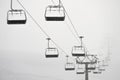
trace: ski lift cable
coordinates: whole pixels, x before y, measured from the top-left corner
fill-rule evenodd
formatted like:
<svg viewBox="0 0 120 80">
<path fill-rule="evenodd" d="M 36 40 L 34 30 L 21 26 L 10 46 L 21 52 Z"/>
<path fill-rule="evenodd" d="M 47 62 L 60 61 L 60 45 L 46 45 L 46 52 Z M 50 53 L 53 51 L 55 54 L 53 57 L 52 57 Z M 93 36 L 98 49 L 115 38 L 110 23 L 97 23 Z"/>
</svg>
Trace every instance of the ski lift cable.
<svg viewBox="0 0 120 80">
<path fill-rule="evenodd" d="M 72 21 L 69 15 L 68 15 L 68 12 L 66 10 L 62 2 L 62 1 L 59 2 L 61 3 L 64 9 L 65 12 L 76 34 L 75 36 L 74 32 L 69 28 L 70 31 L 76 39 L 77 41 L 81 43 L 81 41 L 77 39 L 79 38 L 79 35 L 75 27 L 75 26 Z M 88 52 L 87 48 L 86 48 L 87 52 Z M 54 1 L 53 0 L 52 1 L 54 3 Z M 66 23 L 67 25 L 70 26 Z M 76 36 L 78 36 L 76 37 Z M 84 46 L 85 47 L 85 46 Z"/>
<path fill-rule="evenodd" d="M 69 15 L 68 15 L 68 12 L 66 10 L 61 0 L 61 3 L 63 7 L 65 12 L 76 34 L 76 36 L 75 36 L 75 34 L 72 32 L 72 30 L 70 30 L 70 28 L 69 29 L 70 31 L 71 31 L 74 37 L 77 39 L 78 42 L 80 42 L 80 40 L 78 40 L 79 37 L 79 35 L 76 29 L 75 26 L 73 23 Z M 82 43 L 87 51 L 87 53 L 89 53 L 88 49 L 85 47 L 85 44 Z M 76 36 L 78 36 L 76 37 Z M 77 38 L 78 37 L 78 38 Z"/>
<path fill-rule="evenodd" d="M 70 27 L 68 27 L 68 28 L 72 34 L 76 39 L 79 43 L 78 37 L 76 37 L 76 36 L 72 30 L 71 31 Z M 52 0 L 51 0 L 54 5 L 55 5 L 55 2 Z M 68 26 L 70 25 L 68 25 L 66 21 L 66 25 Z"/>
<path fill-rule="evenodd" d="M 66 10 L 61 0 L 59 0 L 59 4 L 61 4 L 73 28 L 74 31 L 75 31 L 75 34 L 74 34 L 74 32 L 72 32 L 72 30 L 70 28 L 69 29 L 72 32 L 73 35 L 77 39 L 78 42 L 80 41 L 78 40 L 79 35 L 75 27 L 75 25 L 73 23 L 69 15 L 68 15 L 68 12 Z M 51 0 L 54 5 L 55 3 L 53 0 Z M 77 34 L 75 35 L 75 34 Z M 76 36 L 77 35 L 77 37 Z M 69 26 L 69 25 L 68 26 Z"/>
<path fill-rule="evenodd" d="M 9 0 L 11 1 L 10 4 L 10 9 L 7 13 L 7 22 L 8 26 L 10 24 L 26 24 L 27 19 L 26 12 L 25 14 L 24 10 L 20 9 L 14 9 L 13 6 L 13 0 Z"/>
<path fill-rule="evenodd" d="M 69 29 L 78 42 L 82 43 L 81 42 L 79 39 L 78 41 L 79 35 L 75 27 L 75 26 L 72 21 L 69 15 L 68 14 L 68 13 L 65 8 L 62 2 L 63 1 L 60 1 L 61 5 L 62 5 L 67 16 L 74 30 L 76 34 L 75 36 L 74 32 L 69 28 Z M 87 52 L 89 52 L 86 47 L 85 46 L 84 44 L 85 49 L 86 48 Z M 51 1 L 55 2 L 53 0 Z M 67 23 L 66 24 L 69 26 Z M 77 36 L 77 37 L 76 38 L 76 36 Z"/>
<path fill-rule="evenodd" d="M 85 44 L 82 42 L 82 46 L 83 45 L 85 49 L 86 55 L 90 53 Z M 91 59 L 87 56 L 85 56 L 91 61 L 93 60 L 90 60 Z M 93 57 L 96 59 L 98 58 L 94 55 Z"/>
<path fill-rule="evenodd" d="M 27 10 L 19 0 L 17 0 L 18 2 L 23 8 L 31 18 L 40 29 L 49 39 L 50 37 L 44 30 L 40 25 L 33 17 Z M 66 55 L 69 55 L 55 42 L 53 42 L 55 41 L 51 39 L 51 40 L 56 46 L 57 47 Z"/>
<path fill-rule="evenodd" d="M 11 0 L 11 4 L 10 7 L 12 11 L 13 9 L 13 0 Z"/>
<path fill-rule="evenodd" d="M 80 41 L 79 39 L 78 41 L 79 35 L 75 27 L 75 26 L 72 21 L 69 15 L 68 14 L 68 13 L 65 8 L 62 2 L 63 1 L 60 1 L 61 5 L 62 5 L 67 16 L 74 30 L 76 34 L 75 36 L 74 32 L 69 28 L 69 29 L 73 35 L 77 40 L 79 43 Z M 89 52 L 88 50 L 85 46 L 85 44 L 84 46 L 87 51 L 88 54 Z M 55 2 L 52 0 L 53 4 Z M 67 23 L 66 24 L 69 26 Z M 76 38 L 76 36 L 77 36 L 77 37 Z"/>
<path fill-rule="evenodd" d="M 70 17 L 67 12 L 64 6 L 62 7 L 64 8 L 66 15 L 67 15 L 70 22 L 77 36 L 79 37 L 79 35 L 75 27 L 75 26 L 70 18 Z M 62 5 L 64 4 L 62 3 L 61 3 Z"/>
<path fill-rule="evenodd" d="M 68 28 L 74 37 L 76 38 L 77 42 L 79 42 L 78 37 L 76 37 L 76 36 L 73 31 L 72 31 L 70 27 L 68 27 Z M 69 26 L 67 23 L 66 21 L 66 25 Z"/>
<path fill-rule="evenodd" d="M 79 37 L 79 35 L 75 27 L 75 26 L 72 21 L 69 15 L 68 14 L 68 13 L 65 8 L 61 0 L 61 5 L 62 5 L 67 16 L 75 32 L 78 37 Z"/>
</svg>

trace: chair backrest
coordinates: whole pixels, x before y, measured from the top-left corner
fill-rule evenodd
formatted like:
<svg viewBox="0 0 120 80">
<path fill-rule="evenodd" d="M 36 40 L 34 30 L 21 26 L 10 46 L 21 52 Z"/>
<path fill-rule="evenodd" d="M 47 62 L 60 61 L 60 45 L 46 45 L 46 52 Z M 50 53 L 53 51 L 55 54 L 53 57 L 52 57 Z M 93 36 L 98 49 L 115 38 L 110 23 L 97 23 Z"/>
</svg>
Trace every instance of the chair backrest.
<svg viewBox="0 0 120 80">
<path fill-rule="evenodd" d="M 76 72 L 78 74 L 84 74 L 85 72 L 85 65 L 83 64 L 78 64 L 78 66 Z"/>
<path fill-rule="evenodd" d="M 73 63 L 67 62 L 65 65 L 65 70 L 75 70 L 75 64 Z"/>
<path fill-rule="evenodd" d="M 73 49 L 75 52 L 81 53 L 85 53 L 85 49 L 83 47 L 79 46 L 74 46 Z"/>
<path fill-rule="evenodd" d="M 47 7 L 46 10 L 49 11 L 64 11 L 64 10 L 63 6 L 59 6 L 51 5 Z"/>
<path fill-rule="evenodd" d="M 74 46 L 72 49 L 72 55 L 75 56 L 85 56 L 85 49 L 83 47 L 79 46 Z"/>
<path fill-rule="evenodd" d="M 46 59 L 47 58 L 57 58 L 59 56 L 59 52 L 58 52 L 57 48 L 47 48 L 45 52 Z"/>
<path fill-rule="evenodd" d="M 26 13 L 22 10 L 9 10 L 7 15 L 7 19 L 10 20 L 27 20 Z"/>
<path fill-rule="evenodd" d="M 77 74 L 84 74 L 85 72 L 86 71 L 82 68 L 78 68 L 76 71 Z"/>
<path fill-rule="evenodd" d="M 96 68 L 95 64 L 89 64 L 88 67 L 89 70 L 95 70 Z"/>
</svg>

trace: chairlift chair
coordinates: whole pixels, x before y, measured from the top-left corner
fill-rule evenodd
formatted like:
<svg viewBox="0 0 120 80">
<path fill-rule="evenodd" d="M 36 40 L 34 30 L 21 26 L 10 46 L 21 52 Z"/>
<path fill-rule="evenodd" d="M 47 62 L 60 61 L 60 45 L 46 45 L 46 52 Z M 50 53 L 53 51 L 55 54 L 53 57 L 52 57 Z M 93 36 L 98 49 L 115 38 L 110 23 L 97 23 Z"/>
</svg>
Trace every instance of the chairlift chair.
<svg viewBox="0 0 120 80">
<path fill-rule="evenodd" d="M 72 49 L 72 56 L 78 57 L 82 57 L 85 56 L 85 47 L 83 45 L 82 38 L 83 38 L 85 37 L 81 36 L 79 37 L 81 41 L 81 45 L 79 46 L 74 46 Z"/>
<path fill-rule="evenodd" d="M 106 61 L 104 60 L 102 60 L 100 66 L 107 67 L 108 65 Z"/>
<path fill-rule="evenodd" d="M 75 64 L 74 63 L 69 61 L 69 57 L 70 56 L 66 55 L 66 61 L 67 61 L 65 65 L 65 69 L 66 71 L 70 71 L 75 70 Z"/>
<path fill-rule="evenodd" d="M 11 11 L 10 9 L 7 13 L 7 24 L 25 24 L 27 20 L 26 14 L 24 10 L 20 9 L 13 9 L 12 6 L 12 0 L 11 1 Z"/>
<path fill-rule="evenodd" d="M 81 65 L 83 64 L 79 65 L 78 66 L 78 67 L 76 71 L 76 74 L 84 74 L 85 72 L 85 70 L 83 66 Z"/>
<path fill-rule="evenodd" d="M 47 59 L 48 58 L 53 58 L 54 56 L 54 58 L 59 56 L 57 48 L 47 48 L 45 54 Z"/>
<path fill-rule="evenodd" d="M 99 68 L 99 71 L 105 71 L 105 68 Z"/>
<path fill-rule="evenodd" d="M 84 74 L 85 72 L 83 68 L 78 68 L 76 72 L 76 74 Z"/>
<path fill-rule="evenodd" d="M 104 67 L 102 63 L 102 66 L 100 63 L 98 70 L 101 71 L 105 71 L 105 65 Z"/>
<path fill-rule="evenodd" d="M 102 72 L 100 69 L 101 66 L 100 65 L 101 61 L 98 60 L 96 66 L 95 70 L 93 70 L 93 74 L 101 74 Z"/>
<path fill-rule="evenodd" d="M 106 63 L 105 63 L 101 66 L 105 67 L 110 66 Z"/>
<path fill-rule="evenodd" d="M 88 65 L 88 69 L 91 70 L 95 70 L 97 66 L 96 67 L 97 60 L 96 55 L 90 55 L 92 54 L 88 55 L 87 56 L 91 62 L 92 63 Z"/>
<path fill-rule="evenodd" d="M 107 62 L 103 62 L 105 63 L 101 66 L 105 67 L 109 66 Z"/>
<path fill-rule="evenodd" d="M 95 64 L 89 64 L 88 66 L 88 70 L 95 70 L 96 68 Z"/>
<path fill-rule="evenodd" d="M 67 62 L 65 65 L 65 69 L 66 71 L 70 71 L 75 70 L 75 66 L 74 63 L 70 62 Z"/>
<path fill-rule="evenodd" d="M 25 12 L 22 10 L 9 10 L 7 14 L 7 24 L 25 24 L 27 20 L 27 18 Z"/>
<path fill-rule="evenodd" d="M 98 69 L 97 69 L 93 71 L 93 74 L 101 74 L 102 72 Z"/>
<path fill-rule="evenodd" d="M 57 58 L 59 55 L 58 49 L 57 48 L 49 47 L 49 44 L 50 38 L 47 38 L 48 42 L 48 47 L 45 52 L 46 59 L 47 58 Z"/>
<path fill-rule="evenodd" d="M 101 74 L 103 72 L 99 71 L 93 71 L 93 74 Z"/>
<path fill-rule="evenodd" d="M 72 49 L 72 56 L 85 56 L 85 51 L 84 47 L 80 46 L 74 46 Z"/>
<path fill-rule="evenodd" d="M 45 17 L 46 21 L 64 21 L 65 19 L 65 12 L 64 8 L 61 4 L 61 1 L 59 0 L 59 5 L 50 5 L 46 8 L 45 13 Z"/>
<path fill-rule="evenodd" d="M 103 72 L 99 70 L 99 67 L 97 67 L 94 71 L 93 69 L 93 74 L 101 74 Z"/>
</svg>

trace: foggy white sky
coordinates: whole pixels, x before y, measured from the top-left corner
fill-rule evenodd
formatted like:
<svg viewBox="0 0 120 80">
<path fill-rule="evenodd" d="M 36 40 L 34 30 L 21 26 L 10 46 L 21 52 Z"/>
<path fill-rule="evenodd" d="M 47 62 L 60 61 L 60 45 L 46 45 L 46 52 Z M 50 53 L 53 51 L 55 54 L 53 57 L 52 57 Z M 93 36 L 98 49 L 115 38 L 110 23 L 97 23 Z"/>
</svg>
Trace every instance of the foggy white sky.
<svg viewBox="0 0 120 80">
<path fill-rule="evenodd" d="M 75 71 L 71 72 L 65 72 L 64 68 L 65 60 L 66 60 L 65 55 L 60 52 L 60 57 L 57 59 L 46 59 L 45 56 L 45 49 L 47 46 L 46 36 L 44 34 L 36 25 L 27 14 L 27 24 L 23 25 L 7 25 L 7 12 L 10 8 L 10 0 L 0 0 L 0 80 L 69 80 L 84 80 L 84 75 L 77 75 L 76 76 Z M 119 69 L 120 65 L 119 59 L 120 53 L 120 48 L 119 50 L 120 42 L 120 36 L 119 38 L 120 30 L 120 22 L 120 0 L 62 0 L 67 11 L 69 15 L 79 34 L 85 36 L 84 41 L 85 44 L 88 49 L 91 53 L 98 54 L 102 54 L 103 57 L 107 55 L 107 49 L 108 43 L 109 41 L 110 48 L 111 54 L 112 52 L 110 65 L 102 75 L 96 75 L 90 74 L 90 80 L 107 80 L 120 79 L 119 75 L 120 73 Z M 71 25 L 67 17 L 66 16 L 65 22 L 46 22 L 44 16 L 45 9 L 48 5 L 53 3 L 49 0 L 20 0 L 23 4 L 24 6 L 31 14 L 40 24 L 41 26 L 52 38 L 66 53 L 67 51 L 67 54 L 71 55 L 71 50 L 74 45 L 79 45 L 79 44 L 76 40 L 72 34 L 69 29 L 73 30 Z M 14 8 L 16 8 L 21 9 L 22 7 L 18 4 L 16 0 L 12 0 L 14 1 Z"/>
</svg>

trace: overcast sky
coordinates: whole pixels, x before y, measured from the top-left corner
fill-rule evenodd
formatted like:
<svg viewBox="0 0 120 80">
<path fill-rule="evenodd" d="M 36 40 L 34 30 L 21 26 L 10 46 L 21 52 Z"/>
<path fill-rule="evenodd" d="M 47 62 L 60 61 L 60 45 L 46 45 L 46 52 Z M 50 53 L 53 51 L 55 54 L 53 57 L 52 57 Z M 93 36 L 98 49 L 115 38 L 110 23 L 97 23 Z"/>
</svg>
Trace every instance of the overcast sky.
<svg viewBox="0 0 120 80">
<path fill-rule="evenodd" d="M 45 48 L 47 48 L 47 43 L 46 39 L 47 37 L 40 29 L 32 20 L 28 14 L 27 15 L 27 23 L 24 25 L 8 25 L 7 22 L 7 11 L 10 10 L 10 0 L 0 0 L 0 80 L 69 80 L 84 80 L 84 75 L 76 75 L 76 71 L 67 72 L 64 70 L 64 66 L 66 61 L 65 55 L 60 49 L 59 51 L 60 55 L 59 58 L 55 59 L 46 59 L 45 56 Z M 99 75 L 95 75 L 91 73 L 90 74 L 90 80 L 107 80 L 120 79 L 120 75 L 119 77 L 120 71 L 119 69 L 120 65 L 119 59 L 120 53 L 120 26 L 120 0 L 62 0 L 63 3 L 65 8 L 75 27 L 79 35 L 83 35 L 85 38 L 84 37 L 84 42 L 86 46 L 90 53 L 101 55 L 102 59 L 103 58 L 107 55 L 108 44 L 109 46 L 110 52 L 112 53 L 111 57 L 111 61 L 105 72 L 102 73 L 104 74 Z M 74 45 L 79 45 L 79 44 L 76 39 L 73 35 L 75 33 L 71 25 L 67 16 L 66 17 L 64 22 L 46 22 L 44 16 L 45 10 L 48 5 L 52 5 L 52 4 L 51 0 L 20 0 L 20 1 L 29 12 L 46 32 L 67 54 L 71 56 L 71 50 Z M 18 4 L 17 0 L 13 0 L 13 8 L 18 9 L 22 9 L 22 7 Z M 57 4 L 57 0 L 53 0 L 56 4 Z M 56 46 L 53 43 L 52 46 Z"/>
</svg>

